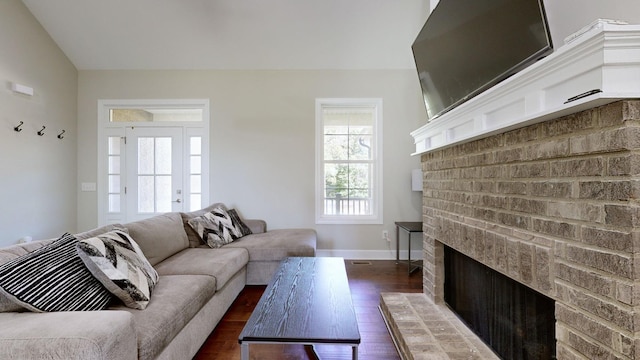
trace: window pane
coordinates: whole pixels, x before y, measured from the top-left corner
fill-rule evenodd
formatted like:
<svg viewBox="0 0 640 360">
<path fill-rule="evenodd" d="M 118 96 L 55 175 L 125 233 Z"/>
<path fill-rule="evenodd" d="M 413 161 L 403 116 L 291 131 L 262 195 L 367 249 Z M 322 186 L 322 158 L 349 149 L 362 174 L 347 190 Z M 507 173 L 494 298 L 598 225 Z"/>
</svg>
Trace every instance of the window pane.
<svg viewBox="0 0 640 360">
<path fill-rule="evenodd" d="M 154 199 L 155 195 L 154 184 L 154 176 L 138 176 L 138 212 L 143 213 L 154 213 Z"/>
<path fill-rule="evenodd" d="M 139 137 L 138 140 L 138 174 L 154 174 L 154 138 L 150 137 Z"/>
<path fill-rule="evenodd" d="M 191 175 L 190 178 L 190 187 L 191 193 L 201 193 L 201 176 L 199 175 Z"/>
<path fill-rule="evenodd" d="M 328 161 L 331 160 L 348 160 L 349 139 L 347 135 L 324 135 L 324 159 Z"/>
<path fill-rule="evenodd" d="M 190 122 L 192 121 L 197 122 L 202 122 L 203 110 L 201 109 L 182 109 L 178 108 L 174 109 L 144 108 L 132 108 L 128 109 L 110 109 L 110 122 Z"/>
<path fill-rule="evenodd" d="M 108 211 L 112 213 L 116 213 L 121 211 L 120 204 L 120 195 L 118 194 L 109 194 L 108 197 L 108 203 L 109 203 L 108 207 Z"/>
<path fill-rule="evenodd" d="M 201 201 L 201 194 L 191 194 L 190 197 L 190 211 L 193 211 L 198 210 L 202 208 Z"/>
<path fill-rule="evenodd" d="M 372 159 L 371 135 L 350 135 L 349 138 L 349 160 L 367 160 Z"/>
<path fill-rule="evenodd" d="M 108 161 L 108 173 L 111 174 L 120 174 L 120 156 L 109 156 Z"/>
<path fill-rule="evenodd" d="M 120 193 L 120 175 L 109 175 L 108 178 L 108 192 L 111 193 Z"/>
<path fill-rule="evenodd" d="M 172 203 L 173 199 L 171 177 L 170 175 L 168 176 L 156 176 L 156 212 L 170 212 L 172 209 Z"/>
<path fill-rule="evenodd" d="M 349 197 L 362 198 L 366 198 L 370 197 L 369 191 L 370 187 L 370 179 L 371 165 L 367 164 L 350 164 L 349 169 Z"/>
<path fill-rule="evenodd" d="M 325 164 L 325 196 L 328 198 L 341 197 L 347 197 L 348 193 L 349 184 L 348 183 L 348 164 Z"/>
<path fill-rule="evenodd" d="M 201 155 L 201 137 L 191 137 L 190 140 L 190 155 Z"/>
<path fill-rule="evenodd" d="M 109 137 L 108 140 L 108 155 L 119 155 L 120 153 L 120 146 L 121 140 L 120 142 L 120 137 Z"/>
<path fill-rule="evenodd" d="M 202 172 L 201 169 L 201 156 L 191 156 L 190 159 L 190 173 L 193 174 L 199 174 Z"/>
<path fill-rule="evenodd" d="M 344 125 L 326 125 L 325 128 L 324 133 L 328 135 L 332 135 L 339 134 L 345 135 L 349 133 L 349 128 L 346 124 Z"/>
<path fill-rule="evenodd" d="M 364 135 L 362 134 L 368 135 L 372 135 L 373 131 L 372 130 L 372 126 L 359 126 L 351 125 L 349 128 L 349 134 L 358 135 Z"/>
<path fill-rule="evenodd" d="M 168 137 L 163 137 L 161 138 L 156 138 L 155 155 L 155 174 L 171 174 L 172 166 L 172 138 Z"/>
</svg>

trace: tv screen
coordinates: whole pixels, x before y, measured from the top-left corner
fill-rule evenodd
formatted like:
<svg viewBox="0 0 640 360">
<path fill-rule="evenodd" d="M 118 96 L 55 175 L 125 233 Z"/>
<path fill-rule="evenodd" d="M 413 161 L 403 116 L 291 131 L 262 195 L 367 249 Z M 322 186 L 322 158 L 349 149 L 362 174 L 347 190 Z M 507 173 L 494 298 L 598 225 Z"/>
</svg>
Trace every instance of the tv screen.
<svg viewBox="0 0 640 360">
<path fill-rule="evenodd" d="M 429 119 L 433 119 L 445 113 L 552 52 L 553 48 L 542 0 L 440 0 L 421 30 L 412 46 L 416 66 Z"/>
</svg>

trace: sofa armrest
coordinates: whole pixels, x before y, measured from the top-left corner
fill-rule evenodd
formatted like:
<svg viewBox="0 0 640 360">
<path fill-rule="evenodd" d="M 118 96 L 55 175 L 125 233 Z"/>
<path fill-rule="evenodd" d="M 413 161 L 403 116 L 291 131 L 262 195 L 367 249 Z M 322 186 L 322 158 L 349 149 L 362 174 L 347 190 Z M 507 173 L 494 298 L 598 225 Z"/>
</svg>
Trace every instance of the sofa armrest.
<svg viewBox="0 0 640 360">
<path fill-rule="evenodd" d="M 122 359 L 133 360 L 138 358 L 136 334 L 133 325 L 133 318 L 131 314 L 125 311 L 105 311 L 69 312 L 35 313 L 29 312 L 18 313 L 14 312 L 0 313 L 0 359 Z"/>
<path fill-rule="evenodd" d="M 252 233 L 256 234 L 259 233 L 263 233 L 267 231 L 267 225 L 265 221 L 264 220 L 256 219 L 243 219 L 243 222 L 251 229 Z"/>
</svg>

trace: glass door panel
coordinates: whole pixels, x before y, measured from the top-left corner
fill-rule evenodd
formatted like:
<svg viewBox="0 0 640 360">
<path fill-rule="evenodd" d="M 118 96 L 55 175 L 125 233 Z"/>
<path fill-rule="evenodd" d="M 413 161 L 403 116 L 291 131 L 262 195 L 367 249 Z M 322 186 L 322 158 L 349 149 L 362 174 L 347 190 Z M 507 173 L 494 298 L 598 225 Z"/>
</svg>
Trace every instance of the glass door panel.
<svg viewBox="0 0 640 360">
<path fill-rule="evenodd" d="M 127 220 L 131 221 L 152 216 L 158 214 L 183 210 L 182 187 L 182 130 L 178 128 L 139 128 L 127 128 L 127 150 L 129 154 L 133 154 L 133 161 L 128 162 L 129 174 L 127 184 L 128 195 Z"/>
</svg>

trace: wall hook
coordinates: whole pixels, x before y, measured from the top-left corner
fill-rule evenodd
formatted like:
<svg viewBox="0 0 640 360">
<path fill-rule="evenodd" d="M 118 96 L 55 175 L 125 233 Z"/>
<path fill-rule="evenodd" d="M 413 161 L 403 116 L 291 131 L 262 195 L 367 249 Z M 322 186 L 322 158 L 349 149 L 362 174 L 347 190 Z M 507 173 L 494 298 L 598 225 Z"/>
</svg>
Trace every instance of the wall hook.
<svg viewBox="0 0 640 360">
<path fill-rule="evenodd" d="M 65 129 L 64 131 L 63 129 L 61 133 L 57 135 L 58 139 L 62 139 L 64 138 L 63 134 L 65 133 Z"/>
<path fill-rule="evenodd" d="M 15 127 L 14 128 L 15 131 L 18 132 L 22 131 L 21 126 L 25 123 L 22 121 L 20 121 L 18 125 Z"/>
<path fill-rule="evenodd" d="M 43 126 L 41 130 L 37 132 L 37 135 L 42 136 L 44 135 L 44 129 L 47 127 Z"/>
</svg>

